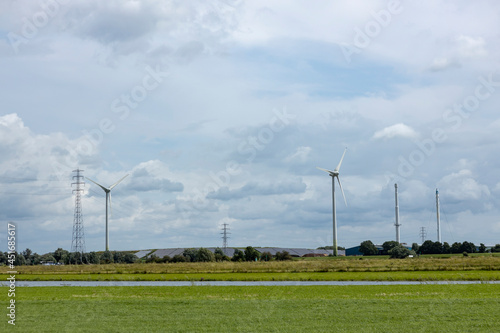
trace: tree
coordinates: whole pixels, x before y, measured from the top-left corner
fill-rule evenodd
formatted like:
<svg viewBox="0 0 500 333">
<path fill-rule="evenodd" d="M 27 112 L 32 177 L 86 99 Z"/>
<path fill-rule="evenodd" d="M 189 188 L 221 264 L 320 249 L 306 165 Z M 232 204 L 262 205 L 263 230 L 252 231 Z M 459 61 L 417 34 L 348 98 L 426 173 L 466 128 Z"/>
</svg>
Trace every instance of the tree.
<svg viewBox="0 0 500 333">
<path fill-rule="evenodd" d="M 14 265 L 17 266 L 26 265 L 26 260 L 24 256 L 20 253 L 15 252 L 15 258 Z"/>
<path fill-rule="evenodd" d="M 54 250 L 53 256 L 57 263 L 58 262 L 62 262 L 64 261 L 64 257 L 68 255 L 69 253 L 68 251 L 61 248 L 58 248 L 55 252 Z"/>
<path fill-rule="evenodd" d="M 215 260 L 218 262 L 227 261 L 231 260 L 230 259 L 219 247 L 217 247 L 214 252 L 215 256 Z"/>
<path fill-rule="evenodd" d="M 114 263 L 122 263 L 124 262 L 123 258 L 124 260 L 124 254 L 121 252 L 116 252 L 118 251 L 114 252 L 113 253 L 113 257 Z"/>
<path fill-rule="evenodd" d="M 41 261 L 41 256 L 39 254 L 35 253 L 31 255 L 31 265 L 39 265 Z"/>
<path fill-rule="evenodd" d="M 236 249 L 232 257 L 231 261 L 238 262 L 243 261 L 245 260 L 245 256 L 243 252 L 241 250 L 237 249 Z"/>
<path fill-rule="evenodd" d="M 109 251 L 104 251 L 101 256 L 100 261 L 101 264 L 108 264 L 113 263 L 113 256 L 111 252 Z"/>
<path fill-rule="evenodd" d="M 100 255 L 98 253 L 94 252 L 90 252 L 88 256 L 88 260 L 89 264 L 99 264 L 100 262 Z"/>
<path fill-rule="evenodd" d="M 432 244 L 431 251 L 432 254 L 442 254 L 443 252 L 443 244 L 437 241 Z"/>
<path fill-rule="evenodd" d="M 479 251 L 477 252 L 481 253 L 485 253 L 486 252 L 486 248 L 485 244 L 481 243 L 480 242 Z"/>
<path fill-rule="evenodd" d="M 500 252 L 500 244 L 497 244 L 493 247 L 492 247 L 490 251 L 493 253 L 494 252 Z"/>
<path fill-rule="evenodd" d="M 292 260 L 292 258 L 288 251 L 284 251 L 282 252 L 277 252 L 276 255 L 276 260 L 281 261 Z"/>
<path fill-rule="evenodd" d="M 182 255 L 187 259 L 187 262 L 196 262 L 197 260 L 197 250 L 192 248 L 188 248 L 190 249 L 185 249 Z"/>
<path fill-rule="evenodd" d="M 146 258 L 145 262 L 148 263 L 156 263 L 162 260 L 159 258 L 154 254 L 150 255 L 150 256 Z"/>
<path fill-rule="evenodd" d="M 445 242 L 443 244 L 443 249 L 442 253 L 447 254 L 451 253 L 451 245 L 450 247 L 449 243 Z"/>
<path fill-rule="evenodd" d="M 255 249 L 251 246 L 249 246 L 245 249 L 244 253 L 246 262 L 247 261 L 255 261 L 259 260 L 260 256 L 260 253 Z"/>
<path fill-rule="evenodd" d="M 33 265 L 32 260 L 32 251 L 28 248 L 21 253 L 24 257 L 25 257 L 27 266 L 28 265 Z"/>
<path fill-rule="evenodd" d="M 414 255 L 415 253 L 412 249 L 411 251 L 404 246 L 400 244 L 397 245 L 389 250 L 388 254 L 389 254 L 391 258 L 395 258 L 402 259 L 407 257 L 410 255 Z"/>
<path fill-rule="evenodd" d="M 40 259 L 42 260 L 40 261 L 47 262 L 51 262 L 56 263 L 57 261 L 51 253 L 47 253 L 47 254 L 42 255 Z"/>
<path fill-rule="evenodd" d="M 319 247 L 316 249 L 327 250 L 333 250 L 334 247 L 331 245 L 327 246 Z M 340 250 L 345 250 L 345 247 L 337 246 L 337 249 Z"/>
<path fill-rule="evenodd" d="M 171 261 L 171 262 L 176 263 L 183 262 L 187 262 L 188 260 L 187 258 L 180 254 L 175 254 Z"/>
<path fill-rule="evenodd" d="M 461 246 L 460 248 L 460 252 L 475 253 L 476 251 L 476 246 L 471 242 L 464 241 Z"/>
<path fill-rule="evenodd" d="M 459 242 L 454 242 L 451 247 L 451 253 L 459 253 L 462 251 L 460 251 L 462 244 Z"/>
<path fill-rule="evenodd" d="M 132 253 L 126 253 L 123 257 L 123 262 L 126 263 L 133 263 L 138 259 L 136 255 Z"/>
<path fill-rule="evenodd" d="M 205 248 L 200 248 L 197 252 L 196 258 L 198 262 L 211 262 L 215 261 L 215 255 L 209 250 Z"/>
<path fill-rule="evenodd" d="M 271 253 L 266 251 L 261 254 L 261 261 L 268 261 L 272 260 L 272 255 Z"/>
<path fill-rule="evenodd" d="M 389 252 L 390 250 L 398 245 L 401 245 L 396 241 L 387 241 L 383 243 L 382 246 L 383 247 L 382 254 L 389 254 Z"/>
<path fill-rule="evenodd" d="M 412 246 L 412 251 L 414 251 L 416 253 L 420 252 L 419 251 L 419 245 L 417 243 L 413 243 Z"/>
<path fill-rule="evenodd" d="M 433 252 L 434 242 L 430 240 L 427 240 L 421 245 L 419 250 L 421 254 L 432 254 Z"/>
<path fill-rule="evenodd" d="M 360 245 L 359 252 L 361 252 L 364 256 L 377 255 L 379 251 L 378 250 L 372 242 L 373 241 L 367 240 L 365 241 L 363 241 Z"/>
<path fill-rule="evenodd" d="M 82 253 L 78 252 L 70 252 L 68 256 L 68 263 L 73 265 L 82 264 Z"/>
</svg>

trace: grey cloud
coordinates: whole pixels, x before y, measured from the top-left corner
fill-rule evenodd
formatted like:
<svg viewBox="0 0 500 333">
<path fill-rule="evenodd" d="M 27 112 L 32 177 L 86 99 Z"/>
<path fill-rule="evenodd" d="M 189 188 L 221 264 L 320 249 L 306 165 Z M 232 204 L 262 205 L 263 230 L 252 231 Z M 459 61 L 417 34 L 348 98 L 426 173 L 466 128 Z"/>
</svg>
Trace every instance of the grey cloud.
<svg viewBox="0 0 500 333">
<path fill-rule="evenodd" d="M 263 185 L 253 182 L 251 182 L 238 189 L 231 190 L 227 187 L 221 187 L 218 191 L 212 192 L 207 195 L 207 198 L 212 199 L 222 200 L 224 201 L 241 199 L 250 196 L 262 196 L 286 194 L 296 194 L 303 193 L 306 189 L 306 185 L 302 182 L 296 182 L 276 183 Z"/>
<path fill-rule="evenodd" d="M 134 171 L 131 178 L 131 182 L 127 186 L 130 190 L 142 192 L 154 191 L 173 192 L 181 192 L 184 190 L 184 186 L 182 183 L 169 180 L 170 179 L 160 178 L 151 174 L 146 168 L 141 168 Z"/>
</svg>

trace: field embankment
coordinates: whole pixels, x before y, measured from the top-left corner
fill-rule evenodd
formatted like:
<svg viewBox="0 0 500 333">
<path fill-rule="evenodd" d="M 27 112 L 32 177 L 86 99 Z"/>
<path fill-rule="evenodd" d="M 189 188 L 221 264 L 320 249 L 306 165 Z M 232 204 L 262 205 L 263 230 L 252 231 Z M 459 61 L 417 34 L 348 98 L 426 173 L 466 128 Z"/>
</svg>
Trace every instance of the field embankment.
<svg viewBox="0 0 500 333">
<path fill-rule="evenodd" d="M 448 258 L 410 258 L 401 260 L 382 258 L 323 258 L 315 260 L 304 260 L 260 262 L 219 262 L 197 263 L 134 264 L 85 265 L 39 266 L 17 266 L 16 280 L 71 280 L 104 281 L 108 280 L 155 281 L 188 281 L 192 280 L 219 281 L 225 280 L 232 281 L 262 281 L 266 280 L 319 281 L 393 280 L 423 281 L 444 280 L 500 280 L 500 257 L 489 256 L 460 257 L 456 256 Z M 6 277 L 7 267 L 0 267 L 0 278 Z"/>
</svg>

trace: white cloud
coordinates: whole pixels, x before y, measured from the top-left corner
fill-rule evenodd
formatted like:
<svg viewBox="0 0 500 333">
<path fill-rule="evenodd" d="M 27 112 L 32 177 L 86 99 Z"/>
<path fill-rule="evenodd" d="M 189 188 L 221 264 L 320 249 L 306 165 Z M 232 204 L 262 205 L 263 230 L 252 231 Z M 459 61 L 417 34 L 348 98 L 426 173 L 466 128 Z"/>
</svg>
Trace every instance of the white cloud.
<svg viewBox="0 0 500 333">
<path fill-rule="evenodd" d="M 435 58 L 429 68 L 432 71 L 439 71 L 451 68 L 457 68 L 461 67 L 460 63 L 458 61 L 447 58 Z"/>
<path fill-rule="evenodd" d="M 385 128 L 376 132 L 373 136 L 374 139 L 389 139 L 397 137 L 410 138 L 415 138 L 419 136 L 416 131 L 410 127 L 402 123 L 399 123 Z"/>
<path fill-rule="evenodd" d="M 457 200 L 477 200 L 489 196 L 490 192 L 488 186 L 480 184 L 475 180 L 471 171 L 466 169 L 463 169 L 456 173 L 452 173 L 443 177 L 438 183 L 438 186 L 445 195 Z"/>
<path fill-rule="evenodd" d="M 290 155 L 285 158 L 285 162 L 294 162 L 303 163 L 307 161 L 309 157 L 311 151 L 311 147 L 305 147 L 301 146 L 303 147 L 298 147 L 294 153 Z"/>
<path fill-rule="evenodd" d="M 462 35 L 457 38 L 458 47 L 458 51 L 461 56 L 465 58 L 483 57 L 488 54 L 485 48 L 486 44 L 484 38 L 480 37 L 474 37 Z"/>
</svg>

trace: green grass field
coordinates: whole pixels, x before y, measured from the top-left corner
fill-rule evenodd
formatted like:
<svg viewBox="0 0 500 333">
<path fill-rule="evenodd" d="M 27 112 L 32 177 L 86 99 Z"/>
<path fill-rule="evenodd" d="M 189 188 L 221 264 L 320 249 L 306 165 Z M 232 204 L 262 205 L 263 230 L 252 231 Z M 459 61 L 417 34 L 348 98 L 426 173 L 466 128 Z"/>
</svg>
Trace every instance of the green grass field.
<svg viewBox="0 0 500 333">
<path fill-rule="evenodd" d="M 61 287 L 18 287 L 16 291 L 16 331 L 23 332 L 402 332 L 495 332 L 500 326 L 500 284 L 478 284 L 474 285 L 355 286 L 302 286 L 270 287 Z M 7 317 L 3 315 L 0 332 L 14 331 L 7 323 Z M 7 304 L 7 288 L 3 286 L 0 290 L 0 304 Z"/>
</svg>

